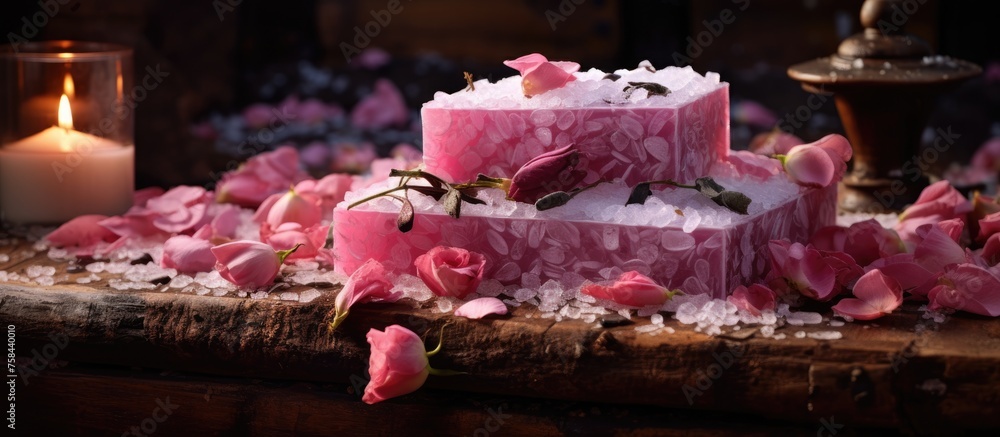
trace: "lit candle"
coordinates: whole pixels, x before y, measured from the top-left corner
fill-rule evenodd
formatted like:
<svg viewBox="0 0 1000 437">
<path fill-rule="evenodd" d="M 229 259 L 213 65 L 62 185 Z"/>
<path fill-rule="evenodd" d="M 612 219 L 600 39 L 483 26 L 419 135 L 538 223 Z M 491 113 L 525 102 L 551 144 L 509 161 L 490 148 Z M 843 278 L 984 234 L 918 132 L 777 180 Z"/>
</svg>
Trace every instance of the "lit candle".
<svg viewBox="0 0 1000 437">
<path fill-rule="evenodd" d="M 6 145 L 0 151 L 0 204 L 4 220 L 19 223 L 60 223 L 82 214 L 98 214 L 113 215 L 123 213 L 131 206 L 134 187 L 134 147 L 75 130 L 69 96 L 73 90 L 66 86 L 58 104 L 58 124 L 26 138 Z"/>
<path fill-rule="evenodd" d="M 39 95 L 30 98 L 23 103 L 20 112 L 21 116 L 18 127 L 24 132 L 32 132 L 44 129 L 51 126 L 56 119 L 60 95 L 66 95 L 72 102 L 72 112 L 76 126 L 88 126 L 93 118 L 94 106 L 90 99 L 77 96 L 76 84 L 72 76 L 68 72 L 63 75 L 62 86 L 62 92 L 56 92 Z"/>
</svg>

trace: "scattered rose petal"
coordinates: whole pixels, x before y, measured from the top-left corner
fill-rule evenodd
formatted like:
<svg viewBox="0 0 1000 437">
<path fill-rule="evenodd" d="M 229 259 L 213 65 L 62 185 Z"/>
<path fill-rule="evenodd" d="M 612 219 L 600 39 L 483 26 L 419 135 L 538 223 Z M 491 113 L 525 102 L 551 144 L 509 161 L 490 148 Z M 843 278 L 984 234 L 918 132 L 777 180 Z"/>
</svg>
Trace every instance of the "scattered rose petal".
<svg viewBox="0 0 1000 437">
<path fill-rule="evenodd" d="M 482 297 L 470 301 L 464 304 L 455 311 L 453 315 L 464 317 L 471 319 L 479 319 L 491 314 L 503 315 L 507 314 L 508 310 L 505 304 L 499 299 L 492 297 Z"/>
<path fill-rule="evenodd" d="M 902 304 L 902 290 L 900 284 L 893 279 L 883 274 L 877 269 L 868 272 L 857 281 L 853 291 L 855 298 L 845 298 L 831 308 L 838 314 L 848 316 L 857 320 L 873 320 L 890 313 Z"/>
</svg>

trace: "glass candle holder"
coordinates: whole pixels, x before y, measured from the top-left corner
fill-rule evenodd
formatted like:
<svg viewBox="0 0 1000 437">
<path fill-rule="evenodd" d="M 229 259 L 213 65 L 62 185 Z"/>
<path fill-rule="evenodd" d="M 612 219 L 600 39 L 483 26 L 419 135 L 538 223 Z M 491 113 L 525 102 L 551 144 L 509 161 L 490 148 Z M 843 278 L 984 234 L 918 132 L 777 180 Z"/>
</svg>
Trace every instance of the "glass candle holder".
<svg viewBox="0 0 1000 437">
<path fill-rule="evenodd" d="M 67 41 L 47 41 L 21 44 L 15 52 L 9 48 L 0 51 L 0 204 L 0 219 L 14 223 L 58 224 L 84 214 L 116 215 L 123 213 L 131 206 L 134 189 L 134 129 L 133 106 L 128 93 L 132 90 L 133 74 L 132 49 L 113 44 Z"/>
</svg>

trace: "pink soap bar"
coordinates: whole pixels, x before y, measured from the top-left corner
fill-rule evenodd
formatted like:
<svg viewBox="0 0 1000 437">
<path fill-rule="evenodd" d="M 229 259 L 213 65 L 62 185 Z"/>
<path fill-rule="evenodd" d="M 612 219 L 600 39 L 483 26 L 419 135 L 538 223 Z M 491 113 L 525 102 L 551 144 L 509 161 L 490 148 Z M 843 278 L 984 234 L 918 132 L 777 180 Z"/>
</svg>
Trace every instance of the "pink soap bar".
<svg viewBox="0 0 1000 437">
<path fill-rule="evenodd" d="M 793 241 L 806 241 L 817 229 L 835 222 L 836 186 L 819 189 L 802 188 L 788 182 L 780 173 L 764 182 L 748 180 L 730 181 L 717 178 L 727 188 L 746 192 L 753 200 L 749 216 L 736 215 L 691 190 L 669 190 L 655 194 L 645 205 L 622 206 L 629 190 L 624 186 L 602 186 L 578 196 L 566 206 L 543 212 L 532 211 L 535 207 L 502 200 L 502 196 L 485 193 L 492 205 L 464 207 L 461 219 L 450 218 L 436 204 L 415 194 L 411 195 L 417 214 L 413 229 L 406 234 L 395 229 L 399 204 L 381 199 L 346 211 L 346 201 L 334 210 L 336 271 L 348 275 L 369 259 L 377 259 L 393 272 L 415 274 L 412 260 L 437 245 L 455 246 L 481 253 L 487 258 L 486 277 L 497 279 L 506 284 L 518 284 L 523 273 L 538 274 L 543 281 L 550 279 L 565 280 L 575 274 L 594 282 L 615 277 L 623 271 L 636 270 L 671 288 L 678 288 L 688 294 L 709 294 L 722 299 L 737 285 L 750 283 L 763 277 L 769 268 L 767 242 L 772 239 L 788 238 Z"/>
<path fill-rule="evenodd" d="M 652 74 L 644 70 L 618 71 L 623 77 L 617 81 L 601 80 L 605 73 L 595 70 L 578 74 L 578 79 L 559 89 L 528 99 L 520 95 L 518 77 L 504 79 L 496 84 L 478 83 L 476 92 L 448 94 L 441 93 L 422 108 L 424 162 L 430 172 L 454 182 L 472 181 L 480 173 L 495 177 L 510 177 L 526 162 L 544 152 L 575 144 L 582 155 L 581 164 L 589 171 L 587 182 L 620 178 L 632 185 L 642 181 L 669 179 L 689 181 L 705 175 L 714 163 L 726 158 L 729 150 L 729 112 L 728 85 L 712 73 L 704 77 L 690 70 L 672 67 Z M 639 98 L 646 90 L 631 94 L 631 100 L 623 100 L 623 87 L 636 80 L 665 84 L 672 91 L 670 95 Z M 493 93 L 472 101 L 477 93 Z"/>
</svg>

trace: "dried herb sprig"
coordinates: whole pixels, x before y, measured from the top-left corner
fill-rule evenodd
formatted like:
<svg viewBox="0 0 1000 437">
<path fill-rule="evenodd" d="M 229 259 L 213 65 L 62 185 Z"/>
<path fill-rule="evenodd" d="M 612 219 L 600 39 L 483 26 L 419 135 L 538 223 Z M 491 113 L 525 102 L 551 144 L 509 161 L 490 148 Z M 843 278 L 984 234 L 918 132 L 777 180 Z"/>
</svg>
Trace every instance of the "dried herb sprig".
<svg viewBox="0 0 1000 437">
<path fill-rule="evenodd" d="M 542 211 L 552 209 L 566 204 L 575 196 L 600 184 L 606 181 L 598 181 L 591 184 L 568 191 L 557 191 L 544 196 L 535 202 L 535 206 L 537 210 Z"/>
<path fill-rule="evenodd" d="M 653 82 L 628 82 L 627 86 L 622 89 L 624 94 L 621 101 L 613 101 L 606 99 L 603 100 L 609 104 L 626 104 L 634 92 L 640 89 L 645 89 L 647 92 L 647 98 L 653 96 L 666 96 L 672 93 L 670 89 L 664 85 Z"/>
<path fill-rule="evenodd" d="M 460 217 L 462 203 L 477 204 L 485 204 L 485 201 L 475 197 L 475 191 L 481 188 L 501 188 L 501 184 L 488 181 L 478 181 L 470 183 L 456 184 L 449 183 L 437 176 L 422 170 L 402 170 L 392 169 L 389 176 L 402 178 L 399 185 L 369 196 L 354 202 L 347 207 L 347 210 L 380 197 L 387 197 L 400 201 L 402 205 L 397 220 L 397 228 L 404 233 L 412 229 L 415 216 L 413 205 L 408 198 L 410 190 L 429 196 L 442 203 L 445 210 L 449 215 L 456 219 Z M 413 185 L 408 182 L 414 179 L 422 179 L 431 185 Z M 400 191 L 405 193 L 401 196 L 393 194 Z"/>
<path fill-rule="evenodd" d="M 749 206 L 752 200 L 743 193 L 727 190 L 710 177 L 703 177 L 695 180 L 693 185 L 682 184 L 671 180 L 650 181 L 641 183 L 634 187 L 626 204 L 644 204 L 648 197 L 652 195 L 651 185 L 657 184 L 697 190 L 703 195 L 709 198 L 719 205 L 739 214 L 747 215 Z"/>
<path fill-rule="evenodd" d="M 470 91 L 475 91 L 474 80 L 474 78 L 472 74 L 468 72 L 463 72 L 464 79 L 466 80 L 467 84 L 465 91 L 469 92 Z"/>
</svg>

